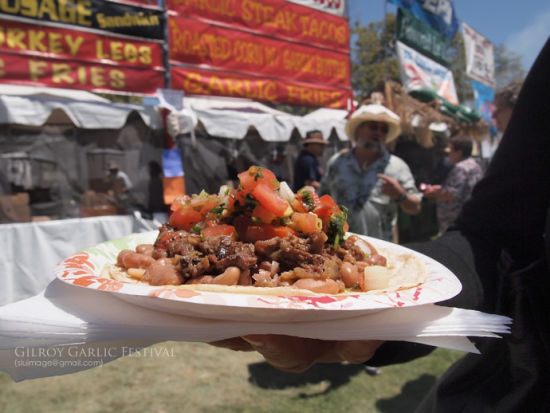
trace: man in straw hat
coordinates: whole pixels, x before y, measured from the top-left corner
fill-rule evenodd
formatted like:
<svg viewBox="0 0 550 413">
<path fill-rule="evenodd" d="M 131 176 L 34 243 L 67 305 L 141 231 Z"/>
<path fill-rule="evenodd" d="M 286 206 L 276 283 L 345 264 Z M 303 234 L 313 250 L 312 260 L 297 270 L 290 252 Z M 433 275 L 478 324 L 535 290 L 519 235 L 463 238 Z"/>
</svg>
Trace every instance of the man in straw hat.
<svg viewBox="0 0 550 413">
<path fill-rule="evenodd" d="M 314 187 L 317 191 L 320 185 L 320 181 L 323 173 L 318 161 L 318 157 L 322 155 L 325 147 L 328 142 L 323 138 L 321 131 L 317 130 L 313 130 L 306 133 L 306 137 L 302 143 L 303 148 L 295 162 L 294 171 L 294 176 L 293 189 L 297 191 L 306 185 Z"/>
<path fill-rule="evenodd" d="M 352 144 L 352 150 L 340 154 L 329 162 L 328 169 L 321 183 L 320 193 L 327 193 L 334 197 L 337 203 L 346 206 L 350 212 L 348 219 L 350 231 L 371 236 L 390 241 L 396 241 L 396 228 L 398 208 L 411 215 L 419 213 L 421 206 L 421 194 L 416 187 L 414 179 L 408 166 L 403 160 L 389 153 L 385 145 L 397 138 L 401 132 L 399 116 L 380 104 L 371 104 L 359 107 L 351 116 L 346 125 L 346 132 Z"/>
</svg>

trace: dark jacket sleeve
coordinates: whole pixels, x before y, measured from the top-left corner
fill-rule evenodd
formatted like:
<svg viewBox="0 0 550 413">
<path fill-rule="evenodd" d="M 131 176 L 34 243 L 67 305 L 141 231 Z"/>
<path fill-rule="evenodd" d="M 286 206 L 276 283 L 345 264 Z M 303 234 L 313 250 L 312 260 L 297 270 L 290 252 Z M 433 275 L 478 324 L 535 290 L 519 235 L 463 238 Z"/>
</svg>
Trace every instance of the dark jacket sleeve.
<svg viewBox="0 0 550 413">
<path fill-rule="evenodd" d="M 462 290 L 457 296 L 437 304 L 447 306 L 478 310 L 483 306 L 483 293 L 480 281 L 475 270 L 473 255 L 469 243 L 459 231 L 453 230 L 447 232 L 441 237 L 433 241 L 405 244 L 404 246 L 417 251 L 442 263 L 458 277 L 462 284 Z M 434 347 L 415 343 L 395 342 L 387 342 L 378 349 L 374 357 L 365 364 L 377 366 L 406 362 L 426 355 L 433 351 Z"/>
</svg>

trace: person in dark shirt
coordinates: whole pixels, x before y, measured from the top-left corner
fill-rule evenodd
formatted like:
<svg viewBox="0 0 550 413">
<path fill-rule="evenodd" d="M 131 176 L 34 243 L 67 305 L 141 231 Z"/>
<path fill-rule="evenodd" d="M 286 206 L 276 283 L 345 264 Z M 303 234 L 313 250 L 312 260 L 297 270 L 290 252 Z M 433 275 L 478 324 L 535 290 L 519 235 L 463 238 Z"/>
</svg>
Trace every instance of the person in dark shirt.
<svg viewBox="0 0 550 413">
<path fill-rule="evenodd" d="M 322 133 L 318 130 L 315 130 L 307 132 L 306 137 L 302 143 L 303 148 L 295 162 L 294 171 L 294 176 L 293 189 L 296 191 L 305 186 L 311 186 L 318 190 L 323 172 L 320 166 L 317 158 L 322 155 L 325 147 L 328 142 L 324 139 Z"/>
<path fill-rule="evenodd" d="M 462 293 L 447 301 L 445 305 L 474 309 L 507 316 L 514 319 L 510 333 L 499 338 L 477 338 L 476 342 L 481 354 L 467 354 L 450 368 L 438 381 L 417 408 L 416 412 L 550 412 L 550 313 L 547 308 L 550 294 L 550 161 L 550 101 L 547 97 L 550 92 L 550 40 L 548 40 L 526 78 L 501 141 L 484 176 L 475 187 L 470 198 L 463 207 L 455 230 L 448 231 L 436 240 L 406 245 L 443 263 L 459 277 L 464 288 Z M 408 361 L 430 352 L 434 348 L 420 344 L 391 341 L 327 341 L 277 335 L 252 335 L 225 341 L 221 345 L 236 350 L 257 350 L 273 366 L 286 371 L 303 371 L 316 363 L 345 361 L 380 366 Z"/>
</svg>

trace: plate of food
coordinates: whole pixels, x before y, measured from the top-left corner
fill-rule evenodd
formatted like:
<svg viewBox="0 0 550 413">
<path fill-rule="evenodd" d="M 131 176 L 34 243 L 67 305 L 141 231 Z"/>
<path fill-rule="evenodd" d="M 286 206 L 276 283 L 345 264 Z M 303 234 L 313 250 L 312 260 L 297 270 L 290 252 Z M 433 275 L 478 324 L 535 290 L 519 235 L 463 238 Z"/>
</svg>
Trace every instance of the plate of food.
<svg viewBox="0 0 550 413">
<path fill-rule="evenodd" d="M 431 258 L 396 244 L 348 232 L 346 208 L 337 205 L 329 195 L 318 196 L 312 188 L 305 187 L 294 194 L 285 182 L 278 182 L 269 170 L 254 166 L 239 175 L 240 185 L 235 189 L 221 187 L 218 194 L 200 194 L 182 197 L 174 201 L 169 221 L 156 231 L 133 234 L 88 248 L 62 261 L 56 268 L 56 276 L 64 282 L 96 291 L 106 291 L 125 301 L 156 310 L 196 317 L 229 320 L 282 322 L 324 320 L 352 317 L 383 309 L 431 304 L 451 298 L 461 291 L 461 283 L 449 269 Z"/>
</svg>

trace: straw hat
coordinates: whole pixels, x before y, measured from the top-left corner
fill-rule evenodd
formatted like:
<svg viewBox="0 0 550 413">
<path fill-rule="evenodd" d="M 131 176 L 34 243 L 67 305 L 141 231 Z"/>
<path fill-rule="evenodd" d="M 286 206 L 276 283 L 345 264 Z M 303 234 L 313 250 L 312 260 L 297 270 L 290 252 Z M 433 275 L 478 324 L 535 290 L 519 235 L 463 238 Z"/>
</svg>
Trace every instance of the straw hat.
<svg viewBox="0 0 550 413">
<path fill-rule="evenodd" d="M 308 144 L 315 143 L 324 145 L 328 144 L 328 141 L 323 138 L 322 134 L 320 132 L 316 133 L 311 133 L 311 135 L 307 137 L 302 141 L 302 145 L 306 145 Z"/>
<path fill-rule="evenodd" d="M 388 124 L 388 131 L 385 143 L 390 142 L 397 138 L 401 132 L 400 121 L 400 117 L 386 107 L 379 104 L 370 104 L 368 105 L 364 105 L 358 108 L 351 116 L 348 120 L 345 127 L 346 135 L 347 133 L 349 139 L 353 142 L 355 141 L 355 132 L 358 126 L 367 121 L 371 121 L 384 122 Z"/>
</svg>

